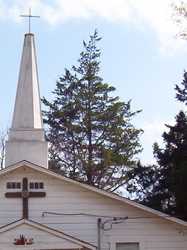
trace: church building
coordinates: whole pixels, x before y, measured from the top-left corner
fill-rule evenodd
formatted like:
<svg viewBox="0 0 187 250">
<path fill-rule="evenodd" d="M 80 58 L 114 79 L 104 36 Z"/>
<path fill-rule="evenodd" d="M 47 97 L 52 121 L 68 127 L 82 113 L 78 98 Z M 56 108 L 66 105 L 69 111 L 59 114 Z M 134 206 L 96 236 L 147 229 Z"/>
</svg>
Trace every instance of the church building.
<svg viewBox="0 0 187 250">
<path fill-rule="evenodd" d="M 24 42 L 13 117 L 11 126 L 6 144 L 6 153 L 5 168 L 0 171 L 0 250 L 26 249 L 39 250 L 76 250 L 80 249 L 99 250 L 187 250 L 187 222 L 183 221 L 134 202 L 122 197 L 70 179 L 53 172 L 48 169 L 48 145 L 45 139 L 42 119 L 35 45 L 34 34 L 28 32 L 24 38 Z"/>
</svg>

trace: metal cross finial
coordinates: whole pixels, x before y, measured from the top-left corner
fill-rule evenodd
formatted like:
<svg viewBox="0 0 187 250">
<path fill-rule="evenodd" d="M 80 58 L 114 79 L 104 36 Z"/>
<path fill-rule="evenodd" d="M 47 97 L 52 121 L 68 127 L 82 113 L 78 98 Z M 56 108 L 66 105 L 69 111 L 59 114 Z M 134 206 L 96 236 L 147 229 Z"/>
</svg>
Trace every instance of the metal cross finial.
<svg viewBox="0 0 187 250">
<path fill-rule="evenodd" d="M 36 16 L 31 14 L 31 8 L 29 8 L 29 14 L 27 15 L 23 14 L 25 15 L 20 15 L 21 17 L 25 17 L 29 18 L 29 34 L 31 31 L 31 18 L 40 18 L 40 16 Z"/>
</svg>

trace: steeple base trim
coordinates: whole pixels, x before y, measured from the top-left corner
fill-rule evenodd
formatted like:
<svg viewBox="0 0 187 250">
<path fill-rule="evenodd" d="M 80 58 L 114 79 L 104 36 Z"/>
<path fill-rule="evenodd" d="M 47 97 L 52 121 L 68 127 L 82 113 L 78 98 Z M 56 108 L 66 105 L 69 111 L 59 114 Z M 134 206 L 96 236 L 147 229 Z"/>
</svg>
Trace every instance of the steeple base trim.
<svg viewBox="0 0 187 250">
<path fill-rule="evenodd" d="M 7 141 L 6 144 L 6 152 L 5 163 L 5 167 L 7 167 L 21 161 L 25 160 L 33 163 L 42 167 L 48 168 L 48 143 L 45 141 L 38 141 L 32 140 L 34 141 L 28 140 L 30 141 Z"/>
</svg>

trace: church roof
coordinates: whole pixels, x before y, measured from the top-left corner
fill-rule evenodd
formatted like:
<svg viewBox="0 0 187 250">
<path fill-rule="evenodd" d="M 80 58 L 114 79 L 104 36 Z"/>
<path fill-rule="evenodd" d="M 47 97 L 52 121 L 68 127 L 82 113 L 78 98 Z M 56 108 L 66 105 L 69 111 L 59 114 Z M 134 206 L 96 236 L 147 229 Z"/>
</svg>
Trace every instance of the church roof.
<svg viewBox="0 0 187 250">
<path fill-rule="evenodd" d="M 187 227 L 187 222 L 186 222 L 182 220 L 168 215 L 159 211 L 153 209 L 146 206 L 133 201 L 129 199 L 110 192 L 82 183 L 79 182 L 63 176 L 43 167 L 41 167 L 37 165 L 27 161 L 21 161 L 8 167 L 0 171 L 0 176 L 17 169 L 21 167 L 25 166 L 40 172 L 51 176 L 59 179 L 60 180 L 68 182 L 68 183 L 77 185 L 88 190 L 99 194 L 112 199 L 119 201 L 123 203 L 134 207 L 142 210 L 151 214 L 155 217 L 159 217 L 168 221 Z"/>
</svg>

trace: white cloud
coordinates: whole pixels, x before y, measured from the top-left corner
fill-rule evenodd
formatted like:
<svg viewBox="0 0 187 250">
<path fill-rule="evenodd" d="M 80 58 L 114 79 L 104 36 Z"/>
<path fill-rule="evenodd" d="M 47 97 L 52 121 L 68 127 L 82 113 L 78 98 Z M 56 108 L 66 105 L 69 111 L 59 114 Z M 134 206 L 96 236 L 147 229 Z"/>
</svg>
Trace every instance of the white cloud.
<svg viewBox="0 0 187 250">
<path fill-rule="evenodd" d="M 152 164 L 156 163 L 156 161 L 153 157 L 153 149 L 152 147 L 155 142 L 157 142 L 159 146 L 162 146 L 163 144 L 163 140 L 162 135 L 164 131 L 168 131 L 167 126 L 166 128 L 165 124 L 173 125 L 175 124 L 175 120 L 174 118 L 168 121 L 165 121 L 161 119 L 157 118 L 143 123 L 142 126 L 141 126 L 144 131 L 143 136 L 142 134 L 141 141 L 142 145 L 144 145 L 144 149 L 142 153 L 139 156 L 141 160 L 144 164 Z"/>
<path fill-rule="evenodd" d="M 149 144 L 151 143 L 153 144 L 155 142 L 161 143 L 162 140 L 161 137 L 162 134 L 166 129 L 165 123 L 162 121 L 155 120 L 153 121 L 144 123 L 143 126 L 144 133 L 144 137 Z M 172 123 L 167 123 L 170 124 Z"/>
<path fill-rule="evenodd" d="M 19 14 L 28 11 L 28 7 L 32 7 L 34 13 L 39 14 L 44 21 L 52 25 L 58 24 L 73 19 L 90 19 L 99 17 L 111 22 L 119 22 L 128 23 L 135 25 L 139 28 L 150 27 L 155 34 L 163 48 L 175 49 L 182 46 L 182 40 L 173 39 L 177 32 L 177 28 L 172 19 L 172 10 L 171 3 L 176 3 L 181 0 L 108 0 L 35 0 L 0 0 L 0 18 L 8 18 L 18 22 Z"/>
</svg>

